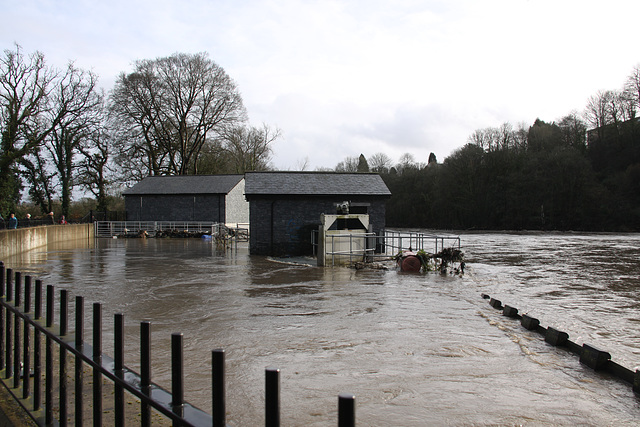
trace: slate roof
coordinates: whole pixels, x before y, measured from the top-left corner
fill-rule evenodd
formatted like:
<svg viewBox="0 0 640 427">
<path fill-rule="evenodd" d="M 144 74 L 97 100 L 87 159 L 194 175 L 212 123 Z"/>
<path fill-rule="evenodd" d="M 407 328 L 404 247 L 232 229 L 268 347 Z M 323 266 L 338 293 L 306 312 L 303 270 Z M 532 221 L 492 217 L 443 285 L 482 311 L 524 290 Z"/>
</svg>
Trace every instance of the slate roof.
<svg viewBox="0 0 640 427">
<path fill-rule="evenodd" d="M 246 172 L 245 177 L 245 192 L 246 196 L 257 195 L 344 195 L 391 196 L 391 193 L 382 179 L 378 174 L 366 173 L 305 172 Z"/>
<path fill-rule="evenodd" d="M 139 195 L 164 195 L 187 194 L 227 194 L 243 179 L 243 175 L 191 175 L 187 176 L 153 176 L 147 177 L 132 187 L 123 192 L 124 196 Z"/>
</svg>

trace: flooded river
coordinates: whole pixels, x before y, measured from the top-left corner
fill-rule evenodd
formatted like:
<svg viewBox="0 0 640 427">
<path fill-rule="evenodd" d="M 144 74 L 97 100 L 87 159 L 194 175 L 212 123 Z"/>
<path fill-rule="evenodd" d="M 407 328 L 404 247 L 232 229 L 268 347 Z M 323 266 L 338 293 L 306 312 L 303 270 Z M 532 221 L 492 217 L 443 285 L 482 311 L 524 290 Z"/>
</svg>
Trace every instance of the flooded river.
<svg viewBox="0 0 640 427">
<path fill-rule="evenodd" d="M 40 277 L 43 282 L 85 297 L 86 303 L 101 302 L 106 326 L 110 328 L 113 313 L 124 312 L 129 353 L 124 363 L 136 370 L 139 321 L 152 321 L 154 380 L 170 390 L 169 347 L 171 332 L 183 332 L 186 384 L 185 399 L 210 413 L 210 350 L 225 348 L 227 361 L 227 421 L 234 426 L 264 425 L 264 368 L 281 368 L 281 424 L 295 426 L 336 425 L 338 393 L 355 393 L 357 423 L 364 426 L 484 425 L 636 425 L 640 419 L 640 402 L 627 383 L 583 367 L 575 355 L 546 344 L 539 334 L 523 329 L 518 321 L 504 317 L 480 297 L 483 292 L 540 320 L 542 325 L 566 331 L 573 342 L 591 344 L 611 352 L 613 360 L 632 370 L 640 363 L 640 234 L 519 234 L 487 233 L 460 235 L 467 266 L 463 277 L 435 274 L 407 274 L 392 270 L 355 270 L 339 267 L 322 268 L 278 262 L 264 257 L 249 256 L 246 247 L 219 253 L 211 243 L 200 239 L 101 239 L 89 248 L 57 248 L 3 261 L 9 267 Z M 110 333 L 105 333 L 105 352 L 111 354 Z"/>
</svg>

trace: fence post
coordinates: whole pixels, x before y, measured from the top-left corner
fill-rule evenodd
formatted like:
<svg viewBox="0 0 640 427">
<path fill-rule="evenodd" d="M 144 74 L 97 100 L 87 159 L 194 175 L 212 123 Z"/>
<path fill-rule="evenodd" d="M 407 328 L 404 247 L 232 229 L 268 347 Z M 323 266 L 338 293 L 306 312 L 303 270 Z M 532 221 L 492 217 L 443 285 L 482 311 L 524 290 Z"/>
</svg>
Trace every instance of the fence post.
<svg viewBox="0 0 640 427">
<path fill-rule="evenodd" d="M 20 326 L 20 317 L 17 311 L 14 314 L 14 328 L 13 359 L 13 387 L 18 389 L 20 382 L 21 359 L 20 361 L 21 353 Z M 21 272 L 15 272 L 15 280 L 14 307 L 19 308 L 21 301 L 21 285 L 22 279 Z"/>
<path fill-rule="evenodd" d="M 13 318 L 10 310 L 6 309 L 6 314 L 5 354 L 5 378 L 8 379 L 13 375 L 12 350 L 12 334 L 13 336 L 12 326 Z M 6 269 L 6 296 L 7 294 L 6 301 L 7 303 L 13 300 L 13 273 L 12 269 Z"/>
<path fill-rule="evenodd" d="M 225 384 L 225 354 L 223 349 L 217 349 L 212 351 L 212 405 L 213 427 L 224 427 L 226 424 L 226 407 Z"/>
<path fill-rule="evenodd" d="M 93 426 L 98 427 L 102 426 L 102 413 L 103 409 L 102 392 L 102 375 L 101 371 L 102 365 L 102 307 L 100 303 L 93 303 L 93 360 L 101 369 L 93 368 Z"/>
<path fill-rule="evenodd" d="M 53 421 L 53 382 L 54 378 L 53 373 L 53 340 L 48 333 L 46 338 L 45 373 L 45 423 L 49 426 Z M 46 328 L 52 328 L 54 315 L 54 287 L 51 285 L 47 285 L 46 302 Z"/>
<path fill-rule="evenodd" d="M 66 426 L 67 424 L 68 411 L 67 404 L 67 365 L 66 360 L 67 352 L 64 346 L 60 346 L 59 351 L 59 421 L 61 426 Z M 63 289 L 60 293 L 60 337 L 64 337 L 67 335 L 68 323 L 68 291 Z"/>
<path fill-rule="evenodd" d="M 12 329 L 13 321 L 13 317 L 10 310 L 7 309 L 5 342 L 5 378 L 8 379 L 13 375 L 12 342 L 13 328 Z M 7 303 L 13 300 L 13 270 L 7 267 Z"/>
<path fill-rule="evenodd" d="M 339 393 L 338 412 L 338 427 L 355 427 L 355 395 L 348 393 Z"/>
<path fill-rule="evenodd" d="M 83 363 L 80 355 L 75 355 L 75 362 L 75 426 L 83 426 L 83 402 L 84 398 L 83 387 Z M 83 353 L 84 341 L 84 298 L 81 296 L 76 296 L 75 327 L 75 345 L 77 350 L 81 353 Z"/>
<path fill-rule="evenodd" d="M 151 373 L 151 323 L 148 321 L 141 322 L 140 341 L 141 389 L 145 394 L 150 395 Z M 150 405 L 143 400 L 141 403 L 141 426 L 151 426 L 151 418 Z"/>
<path fill-rule="evenodd" d="M 266 379 L 265 390 L 265 427 L 280 427 L 280 369 L 270 367 L 266 369 L 265 375 Z"/>
<path fill-rule="evenodd" d="M 182 333 L 173 333 L 171 337 L 171 357 L 172 401 L 173 413 L 183 416 L 184 393 L 183 362 L 183 337 Z"/>
<path fill-rule="evenodd" d="M 30 326 L 28 321 L 23 321 L 23 361 L 24 359 L 23 368 L 22 384 L 23 390 L 23 399 L 27 399 L 30 394 L 30 378 L 31 364 L 30 350 L 31 352 L 30 343 Z M 25 277 L 25 290 L 24 313 L 31 313 L 31 288 L 32 280 L 31 276 L 27 275 Z"/>
<path fill-rule="evenodd" d="M 38 328 L 34 328 L 34 373 L 33 396 L 33 410 L 38 411 L 41 406 L 41 380 L 42 370 L 41 361 L 42 357 L 41 352 L 41 333 Z M 42 316 L 42 281 L 36 278 L 35 285 L 34 310 L 34 317 L 36 321 L 41 320 Z"/>
<path fill-rule="evenodd" d="M 114 367 L 116 376 L 124 381 L 124 316 L 122 313 L 114 314 Z M 124 425 L 124 389 L 120 384 L 116 383 L 115 386 L 114 404 L 115 410 L 115 425 Z"/>
<path fill-rule="evenodd" d="M 3 369 L 5 366 L 5 322 L 4 306 L 0 304 L 0 369 Z M 0 298 L 4 299 L 6 294 L 5 291 L 5 281 L 6 273 L 4 263 L 0 260 Z"/>
</svg>

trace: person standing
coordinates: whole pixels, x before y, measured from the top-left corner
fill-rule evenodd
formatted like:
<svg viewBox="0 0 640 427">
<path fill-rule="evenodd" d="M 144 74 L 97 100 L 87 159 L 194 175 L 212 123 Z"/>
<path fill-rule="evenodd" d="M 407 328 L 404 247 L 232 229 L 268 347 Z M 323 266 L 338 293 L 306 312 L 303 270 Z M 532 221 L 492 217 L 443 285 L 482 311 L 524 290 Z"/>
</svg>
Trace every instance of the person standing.
<svg viewBox="0 0 640 427">
<path fill-rule="evenodd" d="M 14 213 L 11 213 L 10 216 L 8 224 L 8 228 L 11 229 L 17 229 L 18 223 L 18 221 Z"/>
</svg>

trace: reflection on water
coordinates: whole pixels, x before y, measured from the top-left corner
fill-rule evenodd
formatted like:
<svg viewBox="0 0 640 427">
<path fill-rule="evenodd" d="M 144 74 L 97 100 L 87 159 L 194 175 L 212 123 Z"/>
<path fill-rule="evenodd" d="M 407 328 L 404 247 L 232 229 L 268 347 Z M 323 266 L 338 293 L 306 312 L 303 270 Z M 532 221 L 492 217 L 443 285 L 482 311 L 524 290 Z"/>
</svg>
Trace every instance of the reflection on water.
<svg viewBox="0 0 640 427">
<path fill-rule="evenodd" d="M 610 351 L 616 361 L 630 368 L 640 363 L 638 327 L 640 236 L 634 235 L 469 234 L 461 236 L 467 264 L 465 277 L 405 274 L 395 271 L 373 271 L 293 265 L 248 255 L 245 247 L 236 252 L 220 252 L 209 242 L 200 240 L 128 239 L 100 239 L 90 248 L 61 247 L 5 261 L 6 265 L 42 278 L 44 283 L 71 290 L 72 295 L 84 295 L 86 303 L 102 302 L 106 325 L 111 313 L 124 312 L 127 326 L 128 365 L 137 370 L 137 325 L 144 319 L 153 323 L 154 380 L 170 389 L 168 365 L 170 333 L 184 332 L 187 389 L 185 399 L 206 410 L 210 411 L 210 349 L 226 349 L 228 422 L 238 426 L 263 424 L 264 367 L 275 366 L 281 368 L 282 418 L 285 425 L 326 425 L 335 423 L 338 392 L 351 392 L 357 396 L 357 418 L 360 425 L 613 425 L 632 425 L 640 414 L 639 404 L 628 385 L 583 368 L 575 356 L 546 345 L 537 334 L 527 331 L 489 306 L 479 295 L 484 292 L 540 319 L 543 324 L 567 331 L 574 342 L 587 342 Z M 105 333 L 105 351 L 110 352 L 110 335 Z"/>
</svg>

